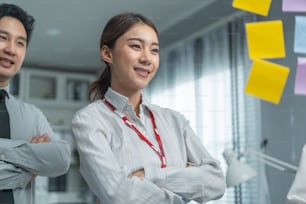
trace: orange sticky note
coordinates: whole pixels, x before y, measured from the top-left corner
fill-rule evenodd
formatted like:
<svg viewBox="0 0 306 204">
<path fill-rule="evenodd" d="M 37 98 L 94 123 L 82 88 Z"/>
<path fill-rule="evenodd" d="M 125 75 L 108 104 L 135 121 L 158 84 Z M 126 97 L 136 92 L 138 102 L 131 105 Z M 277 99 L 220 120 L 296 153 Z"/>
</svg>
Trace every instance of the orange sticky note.
<svg viewBox="0 0 306 204">
<path fill-rule="evenodd" d="M 249 56 L 251 59 L 274 58 L 282 58 L 286 56 L 284 39 L 283 24 L 281 20 L 275 20 L 271 21 L 267 21 L 251 23 L 246 23 L 247 45 L 248 43 Z"/>
<path fill-rule="evenodd" d="M 233 0 L 232 6 L 235 8 L 258 14 L 260 15 L 267 16 L 270 8 L 271 2 L 273 0 Z"/>
<path fill-rule="evenodd" d="M 284 66 L 273 63 L 267 61 L 259 60 L 254 60 L 245 89 L 245 92 L 248 94 L 253 95 L 264 100 L 277 104 L 279 103 L 284 88 L 289 74 L 289 68 Z"/>
</svg>

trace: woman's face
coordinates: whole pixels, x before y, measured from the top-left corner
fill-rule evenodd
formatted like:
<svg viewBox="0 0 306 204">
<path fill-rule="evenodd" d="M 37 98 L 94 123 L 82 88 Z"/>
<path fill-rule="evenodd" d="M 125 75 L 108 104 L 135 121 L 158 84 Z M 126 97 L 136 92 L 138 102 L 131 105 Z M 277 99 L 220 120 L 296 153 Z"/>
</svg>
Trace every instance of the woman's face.
<svg viewBox="0 0 306 204">
<path fill-rule="evenodd" d="M 159 65 L 159 50 L 158 37 L 155 31 L 149 26 L 142 23 L 138 23 L 133 26 L 124 34 L 118 38 L 113 48 L 111 50 L 106 46 L 102 47 L 101 52 L 102 59 L 108 63 L 111 69 L 111 87 L 120 93 L 125 94 L 129 94 L 137 92 L 146 87 L 151 80 L 155 75 Z"/>
</svg>

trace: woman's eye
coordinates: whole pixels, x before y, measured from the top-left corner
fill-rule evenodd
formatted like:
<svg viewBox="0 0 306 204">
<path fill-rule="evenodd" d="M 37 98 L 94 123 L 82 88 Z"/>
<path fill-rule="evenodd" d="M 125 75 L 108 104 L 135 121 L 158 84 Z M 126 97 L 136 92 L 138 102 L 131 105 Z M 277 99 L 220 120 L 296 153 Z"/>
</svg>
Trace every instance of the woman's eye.
<svg viewBox="0 0 306 204">
<path fill-rule="evenodd" d="M 0 36 L 1 41 L 2 40 L 6 40 L 6 36 Z"/>
<path fill-rule="evenodd" d="M 140 49 L 140 45 L 135 44 L 130 46 L 133 48 Z"/>
</svg>

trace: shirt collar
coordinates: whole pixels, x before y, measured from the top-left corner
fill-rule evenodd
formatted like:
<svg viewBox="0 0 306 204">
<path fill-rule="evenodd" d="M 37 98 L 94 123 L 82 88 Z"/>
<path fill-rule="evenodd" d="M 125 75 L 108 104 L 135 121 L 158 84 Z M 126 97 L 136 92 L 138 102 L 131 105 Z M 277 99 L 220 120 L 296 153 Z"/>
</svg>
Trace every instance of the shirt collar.
<svg viewBox="0 0 306 204">
<path fill-rule="evenodd" d="M 7 93 L 9 93 L 9 89 L 10 89 L 9 85 L 5 85 L 7 86 L 0 87 L 0 89 L 4 89 Z"/>
<path fill-rule="evenodd" d="M 125 106 L 128 105 L 128 98 L 115 91 L 114 91 L 110 86 L 105 94 L 105 97 L 118 111 L 122 112 Z"/>
<path fill-rule="evenodd" d="M 118 111 L 123 112 L 124 108 L 128 105 L 129 105 L 128 98 L 115 91 L 114 91 L 110 86 L 105 94 L 105 97 Z M 140 108 L 142 108 L 141 106 L 143 105 L 148 106 L 147 100 L 142 97 L 142 103 L 140 104 Z"/>
<path fill-rule="evenodd" d="M 4 89 L 8 94 L 8 99 L 9 97 L 9 85 L 7 85 L 3 87 L 0 87 L 0 90 Z"/>
</svg>

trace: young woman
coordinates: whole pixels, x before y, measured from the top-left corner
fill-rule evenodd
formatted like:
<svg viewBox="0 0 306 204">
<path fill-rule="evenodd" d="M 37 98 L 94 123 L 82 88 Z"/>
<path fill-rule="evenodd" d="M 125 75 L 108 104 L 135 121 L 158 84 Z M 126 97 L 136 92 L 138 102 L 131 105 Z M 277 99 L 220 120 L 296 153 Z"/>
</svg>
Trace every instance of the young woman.
<svg viewBox="0 0 306 204">
<path fill-rule="evenodd" d="M 185 204 L 192 200 L 202 203 L 219 198 L 223 195 L 225 188 L 224 176 L 218 162 L 211 157 L 191 128 L 187 120 L 177 112 L 148 103 L 142 96 L 142 89 L 146 87 L 155 75 L 159 65 L 159 45 L 158 32 L 153 23 L 140 14 L 124 13 L 113 17 L 106 25 L 101 36 L 100 49 L 101 58 L 107 66 L 99 79 L 92 84 L 90 92 L 92 103 L 76 113 L 72 123 L 72 127 L 80 157 L 80 169 L 81 173 L 94 193 L 99 199 L 102 204 Z"/>
</svg>

